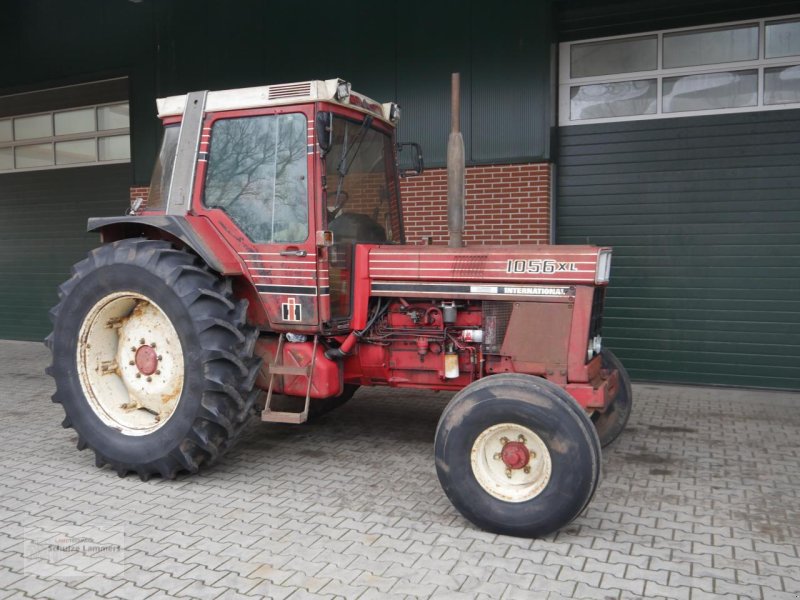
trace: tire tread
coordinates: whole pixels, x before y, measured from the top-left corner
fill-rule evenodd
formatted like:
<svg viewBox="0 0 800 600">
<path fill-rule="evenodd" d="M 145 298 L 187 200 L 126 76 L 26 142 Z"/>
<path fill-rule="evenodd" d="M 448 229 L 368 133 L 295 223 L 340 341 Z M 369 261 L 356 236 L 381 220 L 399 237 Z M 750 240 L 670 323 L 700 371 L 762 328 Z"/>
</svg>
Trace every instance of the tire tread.
<svg viewBox="0 0 800 600">
<path fill-rule="evenodd" d="M 51 321 L 56 326 L 62 307 L 76 287 L 93 271 L 100 267 L 117 264 L 133 264 L 150 271 L 175 290 L 191 317 L 192 324 L 199 340 L 204 373 L 204 391 L 189 433 L 162 456 L 146 464 L 132 464 L 111 460 L 102 453 L 102 449 L 93 448 L 97 467 L 109 466 L 122 477 L 133 471 L 144 481 L 155 475 L 172 480 L 182 471 L 195 473 L 204 465 L 217 461 L 239 437 L 252 414 L 257 396 L 253 386 L 262 360 L 253 356 L 258 331 L 246 323 L 247 301 L 234 298 L 230 280 L 218 276 L 191 253 L 174 247 L 165 241 L 136 238 L 117 241 L 95 249 L 83 260 L 74 265 L 71 277 L 59 287 L 59 302 L 50 312 Z M 56 380 L 56 390 L 51 399 L 65 407 L 65 391 L 59 384 L 59 358 L 54 353 L 53 362 L 46 370 Z M 46 341 L 51 351 L 55 349 L 57 326 Z M 77 446 L 80 451 L 89 446 L 79 432 Z M 67 413 L 62 426 L 73 427 L 73 421 Z"/>
</svg>

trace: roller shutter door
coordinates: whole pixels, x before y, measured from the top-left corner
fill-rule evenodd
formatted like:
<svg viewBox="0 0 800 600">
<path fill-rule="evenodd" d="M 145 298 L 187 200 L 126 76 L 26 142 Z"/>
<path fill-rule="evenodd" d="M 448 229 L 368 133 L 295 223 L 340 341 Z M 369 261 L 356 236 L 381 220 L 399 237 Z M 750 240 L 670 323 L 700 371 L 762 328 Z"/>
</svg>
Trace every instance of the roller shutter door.
<svg viewBox="0 0 800 600">
<path fill-rule="evenodd" d="M 800 387 L 800 123 L 800 110 L 562 127 L 559 131 L 557 213 L 557 242 L 613 245 L 614 258 L 604 323 L 604 343 L 616 351 L 637 380 L 793 389 Z"/>
<path fill-rule="evenodd" d="M 50 332 L 49 310 L 57 301 L 57 286 L 69 277 L 71 265 L 84 257 L 87 251 L 98 244 L 98 235 L 85 233 L 87 217 L 122 214 L 127 206 L 130 164 L 111 165 L 24 172 L 0 175 L 0 290 L 0 339 L 41 340 Z"/>
</svg>

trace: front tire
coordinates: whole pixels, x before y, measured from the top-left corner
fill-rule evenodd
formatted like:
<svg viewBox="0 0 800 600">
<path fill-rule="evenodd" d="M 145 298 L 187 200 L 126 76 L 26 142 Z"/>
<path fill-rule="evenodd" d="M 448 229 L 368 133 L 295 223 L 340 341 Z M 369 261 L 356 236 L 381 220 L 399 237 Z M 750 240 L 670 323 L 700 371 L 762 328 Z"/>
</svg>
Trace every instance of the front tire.
<svg viewBox="0 0 800 600">
<path fill-rule="evenodd" d="M 53 401 L 61 404 L 66 415 L 62 425 L 76 429 L 79 449 L 92 448 L 98 466 L 109 465 L 121 476 L 135 471 L 144 480 L 155 474 L 170 479 L 182 471 L 194 472 L 219 458 L 235 441 L 252 413 L 257 394 L 253 389 L 261 360 L 252 357 L 257 331 L 245 323 L 246 301 L 234 299 L 230 281 L 216 276 L 195 256 L 159 240 L 127 239 L 97 248 L 73 268 L 73 276 L 59 288 L 60 303 L 50 312 L 55 328 L 46 341 L 53 354 L 53 365 L 47 370 L 57 383 Z"/>
<path fill-rule="evenodd" d="M 632 412 L 632 389 L 629 375 L 622 363 L 611 350 L 604 349 L 601 351 L 602 367 L 606 370 L 617 370 L 619 378 L 619 391 L 603 413 L 597 412 L 593 413 L 591 418 L 601 443 L 604 448 L 616 440 L 625 428 Z"/>
<path fill-rule="evenodd" d="M 468 386 L 454 396 L 442 415 L 437 428 L 435 444 L 436 469 L 442 487 L 454 506 L 469 520 L 480 528 L 494 533 L 524 537 L 540 537 L 561 529 L 579 515 L 591 500 L 599 481 L 601 464 L 600 444 L 591 422 L 573 398 L 559 387 L 541 378 L 520 374 L 500 374 L 483 379 Z"/>
</svg>

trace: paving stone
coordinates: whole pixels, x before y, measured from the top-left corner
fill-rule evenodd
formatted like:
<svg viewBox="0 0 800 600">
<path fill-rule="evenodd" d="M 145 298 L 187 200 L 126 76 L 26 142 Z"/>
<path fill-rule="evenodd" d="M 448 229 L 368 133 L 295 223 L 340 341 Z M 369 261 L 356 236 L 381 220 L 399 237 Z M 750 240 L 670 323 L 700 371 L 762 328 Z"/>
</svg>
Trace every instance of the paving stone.
<svg viewBox="0 0 800 600">
<path fill-rule="evenodd" d="M 127 582 L 121 586 L 111 591 L 106 595 L 111 598 L 119 598 L 123 600 L 144 600 L 153 595 L 154 590 L 145 588 L 138 587 L 131 583 Z"/>
<path fill-rule="evenodd" d="M 16 591 L 21 592 L 29 596 L 34 596 L 42 594 L 43 591 L 53 586 L 55 581 L 47 580 L 43 580 L 32 576 L 28 576 L 12 584 L 12 589 Z"/>
<path fill-rule="evenodd" d="M 84 594 L 85 590 L 78 589 L 68 586 L 64 582 L 59 582 L 40 593 L 41 596 L 52 598 L 59 600 L 74 600 Z"/>
<path fill-rule="evenodd" d="M 558 579 L 564 581 L 572 581 L 577 583 L 579 582 L 591 587 L 599 587 L 602 576 L 600 573 L 573 569 L 566 566 L 561 568 L 558 574 Z"/>
<path fill-rule="evenodd" d="M 623 577 L 618 577 L 609 573 L 605 573 L 602 577 L 601 583 L 603 587 L 613 588 L 631 592 L 634 594 L 643 594 L 645 585 L 645 580 L 639 580 L 627 579 Z"/>
<path fill-rule="evenodd" d="M 663 586 L 651 581 L 647 581 L 645 587 L 646 593 L 646 597 L 651 598 L 656 596 L 661 597 L 679 600 L 689 600 L 691 591 L 691 589 L 687 587 Z"/>
<path fill-rule="evenodd" d="M 162 574 L 148 583 L 145 587 L 152 590 L 161 590 L 171 595 L 175 595 L 190 585 L 193 581 L 189 579 L 184 579 L 172 576 L 168 574 Z"/>
<path fill-rule="evenodd" d="M 627 432 L 603 453 L 604 478 L 590 507 L 567 529 L 537 541 L 489 534 L 468 524 L 448 502 L 439 486 L 430 457 L 436 422 L 450 395 L 410 390 L 362 389 L 346 406 L 316 424 L 300 427 L 250 423 L 237 446 L 216 466 L 197 476 L 182 476 L 175 481 L 120 479 L 108 469 L 95 470 L 90 453 L 75 452 L 74 432 L 60 428 L 63 410 L 48 401 L 53 382 L 40 374 L 50 358 L 40 344 L 0 342 L 0 518 L 0 597 L 126 598 L 334 598 L 520 598 L 540 600 L 654 598 L 750 598 L 782 600 L 800 595 L 798 540 L 800 536 L 800 465 L 796 448 L 800 394 L 635 384 L 636 406 Z M 76 552 L 58 563 L 26 563 L 22 548 L 27 533 L 51 537 L 56 532 L 73 535 L 100 526 L 125 532 L 124 564 Z M 668 474 L 652 475 L 654 455 Z M 363 458 L 377 454 L 385 458 L 373 463 Z M 14 412 L 25 405 L 24 418 Z"/>
</svg>

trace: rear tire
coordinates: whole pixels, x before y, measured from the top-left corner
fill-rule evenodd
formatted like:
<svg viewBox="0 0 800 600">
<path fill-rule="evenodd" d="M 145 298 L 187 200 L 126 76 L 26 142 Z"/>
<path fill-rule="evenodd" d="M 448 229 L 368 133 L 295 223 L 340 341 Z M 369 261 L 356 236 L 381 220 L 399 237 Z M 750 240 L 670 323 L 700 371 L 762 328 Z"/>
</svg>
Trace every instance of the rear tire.
<svg viewBox="0 0 800 600">
<path fill-rule="evenodd" d="M 520 374 L 499 374 L 474 382 L 454 396 L 441 416 L 436 432 L 435 451 L 437 473 L 445 493 L 457 509 L 469 520 L 480 528 L 494 533 L 524 537 L 541 537 L 564 527 L 580 514 L 592 498 L 600 478 L 601 448 L 594 428 L 583 410 L 571 396 L 559 387 L 541 378 Z M 513 462 L 527 454 L 528 461 Z"/>
<path fill-rule="evenodd" d="M 619 374 L 619 391 L 604 412 L 594 412 L 591 418 L 597 431 L 602 447 L 606 447 L 616 440 L 624 429 L 630 417 L 632 410 L 632 389 L 629 376 L 624 366 L 612 351 L 603 348 L 601 355 L 603 369 L 610 370 L 617 370 Z"/>
<path fill-rule="evenodd" d="M 195 472 L 216 460 L 234 443 L 252 414 L 257 393 L 252 391 L 261 361 L 253 356 L 257 331 L 246 323 L 247 301 L 234 298 L 230 281 L 215 275 L 195 256 L 160 240 L 127 239 L 97 248 L 73 268 L 73 276 L 59 288 L 60 303 L 50 312 L 55 328 L 46 341 L 54 359 L 47 371 L 56 381 L 53 401 L 61 404 L 67 414 L 62 425 L 76 429 L 79 449 L 90 448 L 95 452 L 97 466 L 110 465 L 121 477 L 133 471 L 144 480 L 156 474 L 171 480 L 181 471 Z"/>
</svg>

